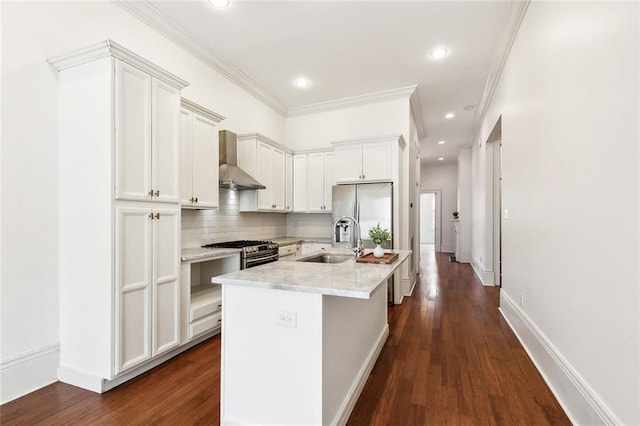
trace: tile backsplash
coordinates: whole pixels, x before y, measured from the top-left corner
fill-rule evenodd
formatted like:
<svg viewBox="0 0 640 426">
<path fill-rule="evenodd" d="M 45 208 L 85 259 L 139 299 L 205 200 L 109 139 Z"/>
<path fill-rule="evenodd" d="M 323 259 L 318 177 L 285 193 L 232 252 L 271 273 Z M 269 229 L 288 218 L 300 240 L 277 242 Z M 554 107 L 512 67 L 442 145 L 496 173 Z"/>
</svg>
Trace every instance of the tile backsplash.
<svg viewBox="0 0 640 426">
<path fill-rule="evenodd" d="M 220 188 L 219 209 L 213 210 L 200 210 L 182 209 L 182 248 L 198 247 L 206 243 L 246 239 L 271 239 L 288 236 L 306 238 L 331 238 L 331 214 L 309 214 L 303 213 L 295 214 L 239 212 L 239 194 L 235 191 Z"/>
</svg>

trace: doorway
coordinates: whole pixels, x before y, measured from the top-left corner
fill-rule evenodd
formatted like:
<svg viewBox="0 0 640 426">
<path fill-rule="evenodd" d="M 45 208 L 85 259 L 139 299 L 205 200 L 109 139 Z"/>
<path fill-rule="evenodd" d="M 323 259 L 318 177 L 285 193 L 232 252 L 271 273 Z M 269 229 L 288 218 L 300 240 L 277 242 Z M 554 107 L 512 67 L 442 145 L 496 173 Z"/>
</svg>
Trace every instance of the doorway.
<svg viewBox="0 0 640 426">
<path fill-rule="evenodd" d="M 501 123 L 501 116 L 496 123 L 487 142 L 486 153 L 487 163 L 487 204 L 486 209 L 489 220 L 489 225 L 487 231 L 487 237 L 491 242 L 490 247 L 492 260 L 493 280 L 494 286 L 502 287 L 502 190 L 502 146 Z"/>
<path fill-rule="evenodd" d="M 420 192 L 420 244 L 433 244 L 433 251 L 437 252 L 441 251 L 441 216 L 440 212 L 441 200 L 441 190 L 428 190 Z"/>
</svg>

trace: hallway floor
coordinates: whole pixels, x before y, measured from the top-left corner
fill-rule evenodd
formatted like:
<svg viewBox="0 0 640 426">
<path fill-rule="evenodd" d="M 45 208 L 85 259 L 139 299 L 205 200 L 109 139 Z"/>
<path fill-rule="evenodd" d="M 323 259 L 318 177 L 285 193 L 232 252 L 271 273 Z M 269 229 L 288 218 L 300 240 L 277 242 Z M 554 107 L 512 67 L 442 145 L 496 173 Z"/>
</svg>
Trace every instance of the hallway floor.
<svg viewBox="0 0 640 426">
<path fill-rule="evenodd" d="M 481 425 L 562 425 L 570 423 L 515 336 L 498 312 L 499 289 L 482 287 L 468 264 L 449 263 L 449 253 L 435 253 L 425 245 L 421 251 L 421 274 L 413 295 L 404 299 L 403 304 L 390 309 L 390 335 L 349 420 L 349 425 L 443 425 L 448 424 Z M 61 383 L 55 383 L 0 407 L 0 425 L 59 425 L 79 424 L 134 425 L 161 424 L 172 425 L 219 425 L 220 337 L 216 336 L 143 375 L 111 391 L 101 395 Z"/>
</svg>

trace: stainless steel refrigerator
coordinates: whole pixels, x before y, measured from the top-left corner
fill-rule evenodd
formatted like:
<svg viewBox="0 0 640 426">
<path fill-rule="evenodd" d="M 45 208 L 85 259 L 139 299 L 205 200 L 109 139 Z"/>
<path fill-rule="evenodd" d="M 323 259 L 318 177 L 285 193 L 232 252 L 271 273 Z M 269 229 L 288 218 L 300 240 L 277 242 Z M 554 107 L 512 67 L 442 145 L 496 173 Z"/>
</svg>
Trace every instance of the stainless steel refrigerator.
<svg viewBox="0 0 640 426">
<path fill-rule="evenodd" d="M 392 231 L 393 223 L 393 183 L 365 183 L 361 184 L 344 184 L 333 186 L 332 191 L 332 211 L 333 223 L 342 216 L 352 216 L 359 222 L 361 238 L 364 248 L 374 248 L 375 244 L 369 236 L 369 230 L 379 224 L 381 228 Z M 357 238 L 357 230 L 351 220 L 340 220 L 333 231 L 333 245 L 339 247 L 355 247 Z M 393 277 L 389 279 L 388 292 L 389 305 L 393 303 Z M 393 231 L 391 240 L 382 244 L 383 248 L 389 249 L 394 248 L 393 242 L 395 238 Z"/>
</svg>

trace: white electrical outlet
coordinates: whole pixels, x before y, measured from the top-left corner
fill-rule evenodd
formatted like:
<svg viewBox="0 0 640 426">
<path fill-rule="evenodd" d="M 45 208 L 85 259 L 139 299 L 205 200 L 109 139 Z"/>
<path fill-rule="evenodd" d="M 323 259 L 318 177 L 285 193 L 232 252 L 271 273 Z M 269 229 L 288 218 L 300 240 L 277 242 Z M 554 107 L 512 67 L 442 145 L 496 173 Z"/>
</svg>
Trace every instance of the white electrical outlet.
<svg viewBox="0 0 640 426">
<path fill-rule="evenodd" d="M 297 312 L 279 312 L 277 319 L 277 325 L 285 327 L 296 328 L 297 326 Z"/>
</svg>

